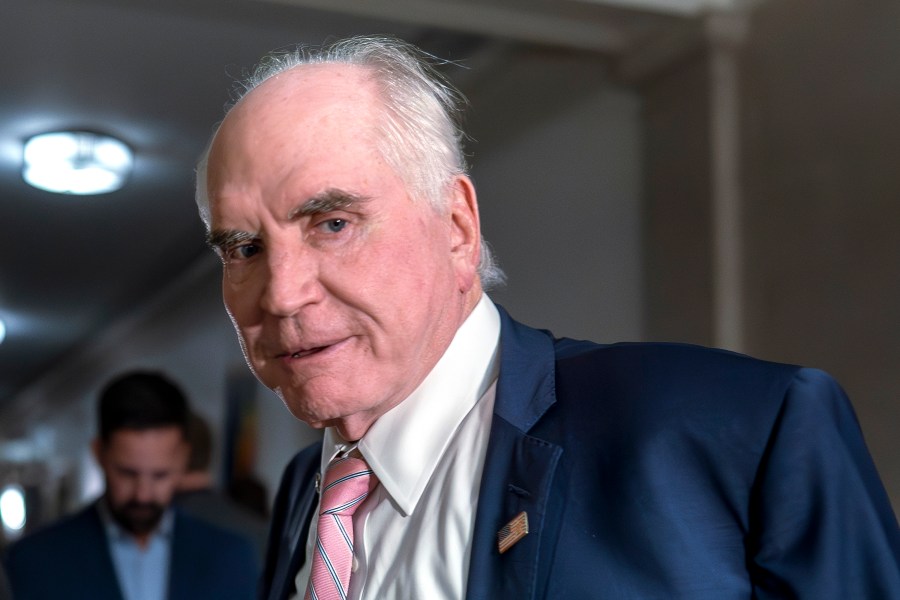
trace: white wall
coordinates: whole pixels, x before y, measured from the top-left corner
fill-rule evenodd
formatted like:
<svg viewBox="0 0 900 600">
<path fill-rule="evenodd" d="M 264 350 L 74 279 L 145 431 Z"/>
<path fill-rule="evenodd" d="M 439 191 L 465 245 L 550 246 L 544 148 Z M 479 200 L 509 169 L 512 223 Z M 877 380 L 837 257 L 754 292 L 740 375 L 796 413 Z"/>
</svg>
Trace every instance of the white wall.
<svg viewBox="0 0 900 600">
<path fill-rule="evenodd" d="M 593 339 L 604 342 L 642 339 L 644 302 L 642 271 L 642 190 L 643 174 L 642 101 L 637 92 L 610 83 L 604 62 L 593 56 L 551 51 L 537 52 L 524 50 L 481 71 L 481 77 L 467 90 L 472 104 L 469 129 L 476 141 L 471 145 L 474 178 L 479 197 L 484 235 L 493 246 L 508 277 L 508 284 L 490 295 L 516 318 L 533 326 L 550 329 L 558 336 Z"/>
<path fill-rule="evenodd" d="M 556 335 L 610 342 L 641 339 L 643 306 L 640 208 L 641 156 L 639 102 L 634 95 L 602 88 L 563 112 L 527 131 L 499 151 L 483 157 L 476 167 L 476 183 L 482 203 L 484 231 L 509 279 L 506 286 L 491 295 L 518 319 L 538 327 L 551 329 Z"/>
</svg>

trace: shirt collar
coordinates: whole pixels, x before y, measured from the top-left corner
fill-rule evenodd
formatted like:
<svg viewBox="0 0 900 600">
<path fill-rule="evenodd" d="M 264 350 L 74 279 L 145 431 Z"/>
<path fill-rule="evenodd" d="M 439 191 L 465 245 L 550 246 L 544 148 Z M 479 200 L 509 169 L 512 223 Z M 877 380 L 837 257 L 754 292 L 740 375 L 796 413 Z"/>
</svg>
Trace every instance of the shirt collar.
<svg viewBox="0 0 900 600">
<path fill-rule="evenodd" d="M 458 330 L 445 353 L 419 386 L 409 397 L 379 418 L 356 445 L 386 491 L 405 515 L 412 513 L 442 455 L 463 419 L 496 379 L 499 367 L 497 360 L 500 326 L 498 310 L 485 294 Z M 322 473 L 336 454 L 349 451 L 355 445 L 346 443 L 333 428 L 327 428 L 324 435 L 322 463 Z"/>
</svg>

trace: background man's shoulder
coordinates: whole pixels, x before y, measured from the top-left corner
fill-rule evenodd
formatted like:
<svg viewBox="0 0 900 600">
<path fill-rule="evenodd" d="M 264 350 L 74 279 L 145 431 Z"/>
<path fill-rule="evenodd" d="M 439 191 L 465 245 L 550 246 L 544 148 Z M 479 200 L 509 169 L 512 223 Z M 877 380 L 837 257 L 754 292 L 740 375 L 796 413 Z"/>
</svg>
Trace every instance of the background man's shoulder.
<svg viewBox="0 0 900 600">
<path fill-rule="evenodd" d="M 5 564 L 10 585 L 16 597 L 29 598 L 49 598 L 60 597 L 60 591 L 66 589 L 78 589 L 79 584 L 85 594 L 92 593 L 83 586 L 86 579 L 97 583 L 102 574 L 112 574 L 105 551 L 102 524 L 93 505 L 74 514 L 62 518 L 26 536 L 12 545 L 7 553 Z M 100 593 L 90 597 L 103 598 L 104 594 Z"/>
<path fill-rule="evenodd" d="M 102 525 L 96 513 L 96 508 L 92 505 L 54 521 L 27 535 L 20 540 L 12 544 L 8 552 L 8 560 L 11 565 L 19 558 L 29 558 L 33 556 L 46 560 L 50 557 L 59 554 L 71 554 L 79 542 L 86 543 L 93 534 L 102 534 Z"/>
</svg>

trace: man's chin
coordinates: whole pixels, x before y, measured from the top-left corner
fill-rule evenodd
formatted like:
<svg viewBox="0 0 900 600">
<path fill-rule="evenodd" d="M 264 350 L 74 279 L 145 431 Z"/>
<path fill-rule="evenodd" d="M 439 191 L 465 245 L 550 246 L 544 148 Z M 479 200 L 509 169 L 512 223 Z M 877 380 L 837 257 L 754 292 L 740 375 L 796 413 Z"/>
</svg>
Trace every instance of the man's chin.
<svg viewBox="0 0 900 600">
<path fill-rule="evenodd" d="M 163 507 L 143 508 L 126 508 L 113 512 L 113 516 L 117 523 L 124 529 L 130 533 L 136 535 L 145 535 L 155 530 L 158 526 L 162 518 L 164 511 Z"/>
</svg>

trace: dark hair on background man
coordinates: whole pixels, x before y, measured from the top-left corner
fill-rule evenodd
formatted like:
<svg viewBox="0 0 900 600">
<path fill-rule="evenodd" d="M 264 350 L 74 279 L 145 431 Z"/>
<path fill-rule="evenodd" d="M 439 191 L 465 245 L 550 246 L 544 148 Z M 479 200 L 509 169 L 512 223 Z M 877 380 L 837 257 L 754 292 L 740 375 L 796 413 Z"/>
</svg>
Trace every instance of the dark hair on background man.
<svg viewBox="0 0 900 600">
<path fill-rule="evenodd" d="M 187 400 L 178 386 L 160 373 L 139 371 L 121 375 L 106 385 L 100 394 L 98 408 L 98 425 L 99 437 L 106 442 L 115 431 L 123 429 L 142 430 L 177 426 L 187 438 L 189 411 Z"/>
</svg>

